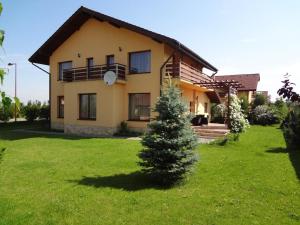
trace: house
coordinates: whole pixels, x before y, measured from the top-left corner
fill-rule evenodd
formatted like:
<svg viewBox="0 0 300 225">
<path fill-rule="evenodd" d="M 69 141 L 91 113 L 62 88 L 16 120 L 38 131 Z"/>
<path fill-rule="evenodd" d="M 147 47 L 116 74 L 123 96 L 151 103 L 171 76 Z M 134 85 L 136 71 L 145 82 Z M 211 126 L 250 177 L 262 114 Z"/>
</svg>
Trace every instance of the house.
<svg viewBox="0 0 300 225">
<path fill-rule="evenodd" d="M 49 81 L 51 114 L 51 128 L 63 130 L 67 133 L 90 135 L 110 135 L 116 132 L 121 121 L 126 121 L 129 128 L 139 131 L 145 130 L 147 124 L 155 115 L 152 110 L 169 77 L 182 91 L 182 96 L 189 106 L 191 113 L 210 115 L 210 102 L 219 102 L 218 95 L 212 90 L 196 84 L 201 81 L 209 81 L 213 79 L 202 72 L 203 67 L 215 73 L 217 69 L 194 52 L 176 40 L 86 8 L 80 7 L 28 60 L 38 68 L 38 64 L 50 65 Z M 103 80 L 107 71 L 111 71 L 109 79 L 117 78 L 108 86 Z"/>
<path fill-rule="evenodd" d="M 255 96 L 255 91 L 256 93 L 258 83 L 260 80 L 260 74 L 258 73 L 254 73 L 256 74 L 246 74 L 226 75 L 217 75 L 214 77 L 216 81 L 228 80 L 232 80 L 237 81 L 244 87 L 241 87 L 237 88 L 237 95 L 240 97 L 245 96 L 250 104 L 253 100 Z M 224 98 L 226 93 L 220 93 L 221 99 L 224 99 L 221 101 L 225 101 Z"/>
</svg>

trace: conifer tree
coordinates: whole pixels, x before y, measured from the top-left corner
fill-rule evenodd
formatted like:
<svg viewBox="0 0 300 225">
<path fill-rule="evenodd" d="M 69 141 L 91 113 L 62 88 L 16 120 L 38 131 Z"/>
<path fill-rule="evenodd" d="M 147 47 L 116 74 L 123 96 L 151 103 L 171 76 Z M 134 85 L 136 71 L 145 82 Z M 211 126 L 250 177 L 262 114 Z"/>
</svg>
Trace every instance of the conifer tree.
<svg viewBox="0 0 300 225">
<path fill-rule="evenodd" d="M 172 85 L 170 86 L 162 95 L 156 104 L 154 111 L 158 113 L 155 119 L 149 123 L 148 130 L 142 140 L 143 150 L 139 153 L 139 157 L 143 160 L 139 164 L 143 167 L 143 171 L 153 176 L 158 183 L 164 185 L 171 185 L 176 183 L 184 178 L 185 174 L 191 170 L 192 166 L 197 160 L 197 154 L 194 152 L 197 145 L 197 137 L 192 128 L 186 104 L 181 100 L 181 93 L 179 89 Z"/>
</svg>

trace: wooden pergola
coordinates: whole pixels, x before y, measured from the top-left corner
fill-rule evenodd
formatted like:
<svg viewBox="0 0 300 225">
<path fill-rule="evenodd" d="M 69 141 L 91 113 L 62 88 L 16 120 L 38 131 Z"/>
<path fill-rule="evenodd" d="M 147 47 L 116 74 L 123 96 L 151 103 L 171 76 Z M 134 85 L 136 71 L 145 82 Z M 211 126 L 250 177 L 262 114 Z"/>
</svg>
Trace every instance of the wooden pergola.
<svg viewBox="0 0 300 225">
<path fill-rule="evenodd" d="M 220 89 L 228 93 L 228 105 L 227 122 L 229 128 L 230 126 L 230 95 L 232 90 L 236 90 L 239 88 L 243 88 L 244 86 L 240 83 L 238 81 L 232 80 L 221 80 L 215 81 L 217 80 L 214 80 L 210 81 L 203 81 L 195 83 L 193 84 L 199 85 L 203 87 L 205 87 L 209 89 Z"/>
</svg>

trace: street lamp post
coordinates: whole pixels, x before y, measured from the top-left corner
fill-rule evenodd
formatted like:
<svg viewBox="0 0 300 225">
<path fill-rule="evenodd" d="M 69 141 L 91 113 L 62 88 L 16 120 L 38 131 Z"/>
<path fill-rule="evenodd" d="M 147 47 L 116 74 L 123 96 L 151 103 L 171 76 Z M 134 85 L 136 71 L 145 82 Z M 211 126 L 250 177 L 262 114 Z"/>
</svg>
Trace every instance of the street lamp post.
<svg viewBox="0 0 300 225">
<path fill-rule="evenodd" d="M 16 100 L 17 96 L 17 64 L 15 63 L 8 63 L 8 66 L 15 66 L 15 96 L 14 96 Z M 14 109 L 14 113 L 15 123 L 17 120 L 17 108 L 16 103 L 15 101 Z"/>
</svg>

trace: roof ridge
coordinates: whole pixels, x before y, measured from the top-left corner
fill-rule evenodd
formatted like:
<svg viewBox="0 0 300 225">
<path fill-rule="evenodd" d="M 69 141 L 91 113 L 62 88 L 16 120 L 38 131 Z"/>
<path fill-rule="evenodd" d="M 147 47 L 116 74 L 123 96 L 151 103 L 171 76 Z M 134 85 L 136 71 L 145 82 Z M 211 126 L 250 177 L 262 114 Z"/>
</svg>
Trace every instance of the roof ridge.
<svg viewBox="0 0 300 225">
<path fill-rule="evenodd" d="M 208 69 L 217 72 L 217 68 L 216 68 L 208 62 L 202 58 L 196 53 L 175 39 L 162 34 L 160 34 L 124 21 L 107 15 L 88 8 L 83 6 L 82 6 L 74 12 L 56 31 L 29 59 L 30 62 L 34 62 L 44 64 L 49 64 L 49 58 L 53 51 L 57 48 L 71 35 L 86 21 L 91 17 L 96 19 L 100 21 L 106 21 L 114 25 L 128 29 L 146 36 L 150 37 L 154 40 L 165 43 L 189 56 L 204 65 Z"/>
</svg>

